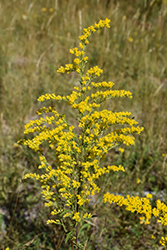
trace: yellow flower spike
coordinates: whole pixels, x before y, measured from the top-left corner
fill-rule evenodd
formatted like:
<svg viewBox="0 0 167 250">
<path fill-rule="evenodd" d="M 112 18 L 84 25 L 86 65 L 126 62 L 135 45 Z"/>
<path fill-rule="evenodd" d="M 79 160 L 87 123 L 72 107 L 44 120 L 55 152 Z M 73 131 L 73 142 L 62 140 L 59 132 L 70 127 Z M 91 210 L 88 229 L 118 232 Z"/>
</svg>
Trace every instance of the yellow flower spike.
<svg viewBox="0 0 167 250">
<path fill-rule="evenodd" d="M 47 220 L 47 224 L 61 224 L 59 220 Z"/>
</svg>

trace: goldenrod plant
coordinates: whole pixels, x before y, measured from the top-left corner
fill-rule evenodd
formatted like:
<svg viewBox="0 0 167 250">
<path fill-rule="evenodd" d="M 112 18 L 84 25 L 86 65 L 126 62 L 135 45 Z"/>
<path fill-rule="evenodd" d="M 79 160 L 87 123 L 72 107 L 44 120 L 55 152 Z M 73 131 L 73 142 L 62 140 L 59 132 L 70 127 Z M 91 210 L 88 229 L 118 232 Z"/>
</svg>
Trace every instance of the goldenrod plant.
<svg viewBox="0 0 167 250">
<path fill-rule="evenodd" d="M 124 97 L 132 98 L 132 92 L 125 90 L 113 90 L 114 83 L 110 81 L 95 82 L 96 80 L 104 71 L 97 66 L 87 69 L 87 63 L 89 59 L 86 55 L 86 49 L 93 34 L 99 30 L 105 28 L 110 28 L 110 20 L 107 18 L 83 30 L 82 34 L 79 38 L 80 42 L 78 47 L 70 49 L 70 53 L 74 56 L 73 63 L 62 66 L 56 71 L 59 73 L 64 73 L 68 74 L 74 71 L 78 74 L 79 78 L 78 86 L 75 86 L 71 94 L 63 96 L 52 94 L 47 94 L 41 95 L 38 99 L 39 102 L 50 100 L 54 100 L 57 102 L 64 102 L 77 113 L 76 118 L 77 127 L 69 124 L 66 118 L 65 114 L 59 114 L 54 106 L 40 108 L 37 112 L 39 119 L 31 120 L 25 127 L 24 134 L 28 134 L 33 133 L 33 138 L 20 141 L 23 145 L 26 145 L 33 150 L 39 155 L 40 164 L 36 173 L 32 173 L 26 174 L 24 178 L 34 178 L 40 181 L 42 190 L 42 194 L 45 201 L 45 206 L 51 208 L 51 217 L 47 221 L 48 224 L 57 224 L 62 226 L 66 235 L 66 240 L 70 245 L 70 249 L 86 249 L 86 245 L 79 236 L 81 231 L 86 227 L 88 222 L 94 215 L 89 212 L 87 207 L 93 196 L 101 191 L 102 187 L 98 185 L 98 179 L 103 175 L 108 175 L 115 171 L 126 171 L 122 165 L 115 165 L 103 166 L 103 161 L 111 149 L 115 147 L 120 147 L 119 150 L 123 152 L 122 145 L 129 146 L 135 143 L 134 133 L 141 134 L 143 127 L 138 126 L 138 122 L 132 118 L 131 112 L 114 112 L 111 110 L 103 110 L 101 105 L 104 101 L 115 98 Z M 141 217 L 141 223 L 148 224 L 152 215 L 157 216 L 162 224 L 166 224 L 166 205 L 157 200 L 157 208 L 152 209 L 150 202 L 151 195 L 145 198 L 127 196 L 126 198 L 122 196 L 107 192 L 103 198 L 104 202 L 116 203 L 120 206 L 125 205 L 127 210 L 132 212 L 136 211 L 144 216 Z M 163 244 L 165 240 L 162 239 Z"/>
</svg>

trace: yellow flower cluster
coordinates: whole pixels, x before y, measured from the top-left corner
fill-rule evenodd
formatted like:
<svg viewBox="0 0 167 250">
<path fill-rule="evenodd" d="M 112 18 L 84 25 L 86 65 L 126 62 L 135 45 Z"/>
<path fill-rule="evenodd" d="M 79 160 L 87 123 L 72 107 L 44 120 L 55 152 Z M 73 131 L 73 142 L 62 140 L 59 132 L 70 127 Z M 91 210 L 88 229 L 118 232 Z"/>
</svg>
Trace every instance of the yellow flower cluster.
<svg viewBox="0 0 167 250">
<path fill-rule="evenodd" d="M 123 154 L 124 153 L 124 149 L 122 148 L 117 149 Z"/>
<path fill-rule="evenodd" d="M 126 206 L 126 210 L 131 211 L 132 213 L 136 211 L 139 214 L 145 215 L 142 217 L 140 217 L 140 223 L 150 224 L 150 220 L 152 216 L 158 217 L 157 220 L 157 222 L 161 223 L 163 225 L 167 225 L 167 207 L 164 203 L 159 200 L 156 201 L 156 207 L 152 208 L 151 204 L 150 203 L 150 199 L 152 199 L 152 195 L 148 193 L 146 197 L 139 198 L 138 196 L 133 197 L 132 195 L 131 198 L 128 194 L 126 198 L 120 195 L 115 195 L 111 193 L 111 194 L 107 192 L 108 193 L 104 194 L 103 200 L 105 204 L 108 200 L 109 203 L 115 203 L 120 206 Z"/>
<path fill-rule="evenodd" d="M 102 87 L 112 88 L 114 85 L 114 83 L 110 81 L 108 83 L 105 81 L 101 82 L 97 82 L 99 83 L 91 82 L 91 84 L 94 88 L 98 88 L 98 89 Z"/>
<path fill-rule="evenodd" d="M 48 94 L 48 93 L 44 95 L 42 95 L 36 100 L 43 102 L 43 101 L 51 99 L 56 100 L 65 100 L 65 97 L 61 97 L 60 95 L 56 96 L 53 92 L 53 94 Z"/>
<path fill-rule="evenodd" d="M 73 217 L 74 220 L 78 222 L 82 221 L 81 220 L 81 218 L 85 219 L 89 219 L 93 216 L 91 214 L 85 213 L 84 216 L 81 216 L 79 212 L 76 212 Z"/>
<path fill-rule="evenodd" d="M 97 185 L 97 181 L 102 175 L 107 174 L 111 171 L 125 171 L 122 165 L 117 166 L 113 165 L 105 167 L 102 166 L 102 162 L 110 149 L 116 146 L 123 144 L 128 146 L 134 144 L 134 137 L 130 134 L 135 133 L 139 133 L 144 129 L 139 127 L 134 119 L 129 118 L 131 114 L 130 112 L 114 112 L 107 110 L 99 111 L 100 106 L 103 101 L 110 98 L 119 97 L 125 97 L 132 98 L 131 92 L 123 90 L 112 90 L 113 82 L 104 82 L 94 83 L 95 79 L 101 75 L 103 70 L 96 66 L 91 68 L 86 71 L 85 69 L 88 58 L 85 54 L 86 45 L 88 44 L 90 35 L 99 29 L 105 27 L 109 28 L 109 18 L 98 22 L 88 28 L 83 30 L 83 35 L 79 37 L 80 41 L 79 48 L 75 47 L 69 52 L 77 57 L 73 59 L 73 64 L 66 64 L 58 69 L 57 72 L 62 73 L 69 73 L 74 70 L 79 74 L 80 80 L 80 86 L 74 88 L 71 94 L 66 96 L 62 96 L 53 94 L 46 94 L 39 97 L 38 101 L 42 102 L 49 99 L 66 102 L 78 112 L 77 120 L 79 129 L 77 134 L 74 127 L 69 125 L 64 114 L 60 116 L 54 107 L 42 108 L 36 113 L 42 117 L 38 119 L 30 121 L 25 127 L 25 134 L 34 133 L 33 139 L 22 140 L 23 144 L 38 152 L 39 156 L 40 164 L 38 168 L 43 170 L 41 174 L 26 174 L 24 178 L 35 178 L 41 182 L 42 189 L 42 194 L 46 202 L 44 206 L 53 207 L 51 215 L 56 217 L 56 220 L 48 220 L 47 223 L 63 224 L 66 218 L 74 220 L 76 224 L 85 219 L 89 219 L 92 215 L 83 210 L 84 205 L 90 201 L 89 197 L 102 189 Z M 135 209 L 135 204 L 140 201 L 128 197 L 126 201 L 119 197 L 106 194 L 104 201 L 117 202 L 115 203 L 127 205 L 127 209 L 131 211 Z M 113 127 L 112 132 L 103 134 L 109 127 L 120 124 L 122 128 L 117 129 Z M 149 214 L 148 210 L 149 206 L 144 199 L 142 204 L 145 204 L 146 218 Z M 43 153 L 42 148 L 48 145 L 48 149 Z"/>
<path fill-rule="evenodd" d="M 125 199 L 123 196 L 119 195 L 117 195 L 106 193 L 104 196 L 104 200 L 105 204 L 108 200 L 109 203 L 117 203 L 117 205 L 121 206 L 125 205 L 126 206 L 126 210 L 133 212 L 135 212 L 135 211 L 140 214 L 144 214 L 145 216 L 146 217 L 141 217 L 141 221 L 144 221 L 145 219 L 145 224 L 149 224 L 150 223 L 149 219 L 150 220 L 152 212 L 152 208 L 149 202 L 149 199 L 147 198 L 140 198 L 137 196 L 135 197 L 127 195 L 127 196 Z"/>
<path fill-rule="evenodd" d="M 159 243 L 163 246 L 167 245 L 167 237 L 161 237 L 161 239 Z"/>
<path fill-rule="evenodd" d="M 56 220 L 47 220 L 47 224 L 55 223 L 56 224 L 60 224 L 60 221 L 58 220 L 54 221 Z"/>
<path fill-rule="evenodd" d="M 103 72 L 104 71 L 97 66 L 93 66 L 95 67 L 90 68 L 85 75 L 85 79 L 89 81 L 95 78 L 100 76 Z"/>
<path fill-rule="evenodd" d="M 91 35 L 91 34 L 104 27 L 110 28 L 109 24 L 110 22 L 111 21 L 107 18 L 104 20 L 100 20 L 99 23 L 95 23 L 95 25 L 84 29 L 83 31 L 83 35 L 81 36 L 79 36 L 80 41 L 81 41 L 79 44 L 79 48 L 76 47 L 72 49 L 70 49 L 70 53 L 75 55 L 76 57 L 73 62 L 73 64 L 65 64 L 65 66 L 61 66 L 57 71 L 59 73 L 65 73 L 69 74 L 71 71 L 75 71 L 79 74 L 83 76 L 83 71 L 87 62 L 88 62 L 88 56 L 84 57 L 86 45 L 89 44 L 89 38 Z M 85 76 L 87 78 L 89 78 L 89 75 L 95 74 L 93 75 L 98 76 L 102 73 L 102 70 L 98 69 L 98 67 L 97 66 L 92 69 L 91 68 Z"/>
<path fill-rule="evenodd" d="M 86 45 L 89 43 L 89 38 L 91 35 L 93 33 L 100 29 L 102 29 L 105 25 L 107 28 L 111 28 L 110 27 L 109 25 L 110 21 L 107 17 L 105 20 L 101 20 L 97 23 L 94 24 L 94 27 L 93 25 L 91 26 L 86 29 L 86 27 L 83 31 L 83 35 L 78 37 L 80 38 L 79 39 Z"/>
</svg>

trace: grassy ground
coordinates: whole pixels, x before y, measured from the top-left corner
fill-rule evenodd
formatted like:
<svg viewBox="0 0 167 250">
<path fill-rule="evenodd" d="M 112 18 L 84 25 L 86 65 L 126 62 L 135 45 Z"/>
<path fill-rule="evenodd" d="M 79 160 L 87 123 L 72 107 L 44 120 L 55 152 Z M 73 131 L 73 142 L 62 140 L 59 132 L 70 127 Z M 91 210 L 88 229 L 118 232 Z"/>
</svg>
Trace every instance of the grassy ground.
<svg viewBox="0 0 167 250">
<path fill-rule="evenodd" d="M 93 41 L 88 48 L 89 66 L 97 65 L 103 69 L 104 73 L 99 80 L 114 81 L 116 89 L 122 89 L 130 90 L 134 96 L 133 100 L 120 99 L 108 102 L 104 107 L 116 111 L 131 111 L 136 120 L 145 128 L 143 133 L 136 138 L 136 145 L 126 150 L 122 156 L 117 149 L 109 153 L 106 163 L 123 164 L 126 170 L 125 174 L 114 174 L 101 180 L 105 190 L 126 194 L 133 191 L 142 194 L 143 190 L 157 192 L 163 190 L 166 194 L 167 170 L 166 160 L 167 156 L 167 62 L 167 0 L 155 0 L 128 1 L 114 0 L 102 1 L 98 0 L 84 1 L 66 0 L 62 1 L 56 0 L 37 1 L 33 0 L 15 0 L 7 1 L 1 0 L 0 5 L 0 137 L 0 226 L 1 231 L 0 238 L 0 250 L 10 245 L 10 249 L 69 249 L 61 240 L 64 236 L 60 228 L 54 228 L 45 225 L 49 212 L 44 206 L 41 198 L 39 184 L 28 180 L 23 182 L 24 173 L 36 170 L 38 163 L 37 157 L 33 152 L 15 144 L 17 140 L 24 137 L 23 132 L 25 123 L 36 116 L 35 112 L 41 105 L 36 101 L 39 95 L 47 93 L 65 94 L 69 93 L 77 82 L 77 77 L 74 73 L 68 76 L 56 74 L 56 69 L 61 65 L 71 62 L 72 58 L 68 50 L 77 45 L 79 36 L 83 28 L 107 17 L 111 19 L 111 29 L 96 34 Z M 166 229 L 153 221 L 151 225 L 144 226 L 139 223 L 139 215 L 131 214 L 124 209 L 113 205 L 103 204 L 100 197 L 97 202 L 91 207 L 98 216 L 93 222 L 93 226 L 88 229 L 83 236 L 88 235 L 89 250 L 114 249 L 166 249 L 158 246 L 160 237 L 166 233 Z M 74 123 L 75 114 L 66 111 L 70 123 Z M 65 112 L 65 106 L 57 105 L 58 112 Z"/>
</svg>

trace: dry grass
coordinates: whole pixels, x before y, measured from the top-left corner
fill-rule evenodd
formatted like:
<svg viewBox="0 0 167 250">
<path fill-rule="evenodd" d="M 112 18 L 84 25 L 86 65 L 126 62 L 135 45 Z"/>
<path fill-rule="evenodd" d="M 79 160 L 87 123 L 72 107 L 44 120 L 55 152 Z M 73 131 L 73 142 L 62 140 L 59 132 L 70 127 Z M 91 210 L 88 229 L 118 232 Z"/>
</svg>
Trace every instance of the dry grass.
<svg viewBox="0 0 167 250">
<path fill-rule="evenodd" d="M 81 33 L 82 28 L 87 27 L 100 19 L 111 18 L 111 29 L 95 35 L 94 40 L 89 46 L 88 53 L 91 65 L 97 65 L 104 69 L 103 79 L 115 82 L 116 88 L 130 90 L 135 97 L 131 100 L 115 100 L 105 104 L 104 108 L 108 108 L 112 110 L 125 110 L 130 111 L 145 129 L 141 136 L 136 139 L 136 145 L 122 155 L 115 151 L 111 152 L 106 162 L 122 163 L 126 168 L 125 175 L 115 174 L 101 181 L 106 190 L 125 193 L 129 192 L 156 191 L 163 190 L 166 194 L 167 168 L 166 162 L 167 148 L 167 116 L 166 112 L 167 104 L 167 32 L 167 0 L 153 1 L 132 1 L 110 0 L 106 1 L 94 0 L 90 1 L 58 0 L 53 1 L 17 0 L 6 1 L 2 0 L 0 4 L 0 136 L 0 169 L 1 173 L 0 180 L 0 224 L 2 233 L 0 249 L 4 249 L 9 245 L 13 249 L 67 249 L 59 239 L 56 229 L 46 227 L 45 220 L 48 215 L 48 211 L 43 211 L 38 183 L 23 183 L 22 178 L 24 173 L 36 168 L 38 161 L 37 157 L 30 151 L 19 147 L 14 143 L 23 136 L 24 124 L 35 116 L 35 111 L 41 106 L 36 100 L 40 94 L 49 93 L 63 94 L 69 93 L 77 82 L 77 78 L 75 74 L 67 76 L 57 74 L 56 70 L 60 65 L 71 62 L 72 58 L 68 51 L 78 43 L 78 37 Z M 150 226 L 140 226 L 137 215 L 130 214 L 123 209 L 115 206 L 104 205 L 100 202 L 93 208 L 99 217 L 94 222 L 95 226 L 88 230 L 90 249 L 158 249 L 158 238 L 167 230 L 154 223 Z M 74 123 L 75 114 L 66 112 L 70 122 Z M 65 112 L 65 107 L 60 104 L 56 104 L 59 112 Z M 155 240 L 151 239 L 152 234 L 156 236 Z M 141 180 L 137 185 L 137 178 Z"/>
</svg>

